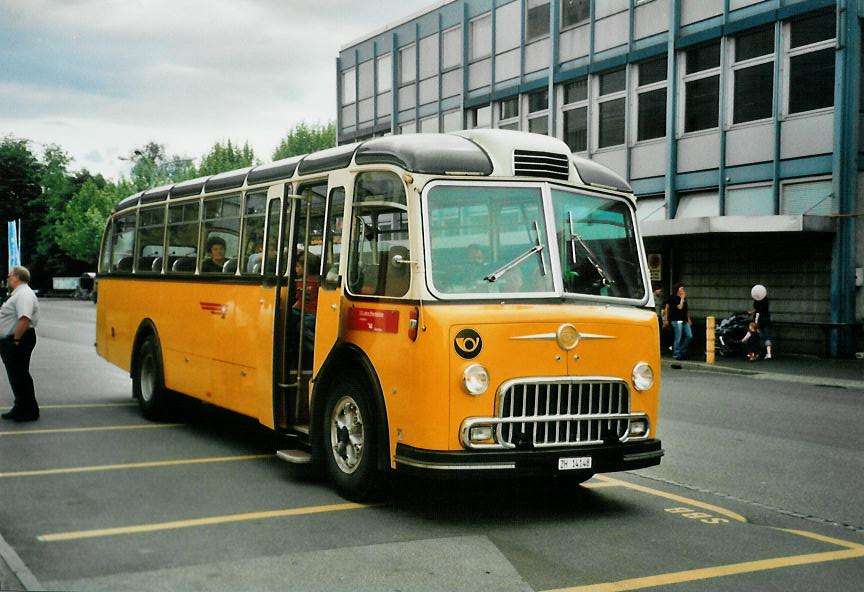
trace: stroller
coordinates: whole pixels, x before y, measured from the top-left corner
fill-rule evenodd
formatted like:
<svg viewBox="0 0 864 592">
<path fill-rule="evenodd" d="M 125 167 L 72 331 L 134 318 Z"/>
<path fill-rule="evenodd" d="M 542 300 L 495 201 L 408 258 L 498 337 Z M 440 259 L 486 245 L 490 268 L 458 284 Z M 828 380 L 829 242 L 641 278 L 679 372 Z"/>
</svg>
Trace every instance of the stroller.
<svg viewBox="0 0 864 592">
<path fill-rule="evenodd" d="M 721 320 L 715 331 L 715 351 L 719 356 L 724 357 L 736 355 L 744 355 L 745 351 L 745 345 L 741 341 L 748 331 L 748 326 L 752 319 L 749 313 L 745 312 L 734 312 L 729 316 Z"/>
</svg>

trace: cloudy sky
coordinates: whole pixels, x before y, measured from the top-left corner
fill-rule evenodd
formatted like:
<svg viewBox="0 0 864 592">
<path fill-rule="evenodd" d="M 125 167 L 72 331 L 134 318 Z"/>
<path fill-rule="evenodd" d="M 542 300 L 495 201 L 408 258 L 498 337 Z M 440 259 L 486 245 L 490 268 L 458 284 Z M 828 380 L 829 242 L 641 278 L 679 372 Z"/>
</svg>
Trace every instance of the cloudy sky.
<svg viewBox="0 0 864 592">
<path fill-rule="evenodd" d="M 30 139 L 39 153 L 43 144 L 58 144 L 74 158 L 72 169 L 84 168 L 115 178 L 128 171 L 128 163 L 119 159 L 150 140 L 165 144 L 168 153 L 198 158 L 217 141 L 249 142 L 259 159 L 266 162 L 281 138 L 297 121 L 322 122 L 335 118 L 335 60 L 341 46 L 429 6 L 432 0 L 0 0 L 0 134 Z"/>
</svg>

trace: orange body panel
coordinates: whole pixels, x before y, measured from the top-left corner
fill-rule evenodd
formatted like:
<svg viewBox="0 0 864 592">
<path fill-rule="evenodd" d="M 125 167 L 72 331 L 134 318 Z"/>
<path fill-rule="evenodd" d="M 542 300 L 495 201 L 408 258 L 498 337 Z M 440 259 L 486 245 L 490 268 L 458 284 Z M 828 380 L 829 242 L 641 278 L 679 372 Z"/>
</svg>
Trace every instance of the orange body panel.
<svg viewBox="0 0 864 592">
<path fill-rule="evenodd" d="M 266 425 L 273 427 L 272 376 L 272 352 L 274 289 L 255 285 L 224 283 L 207 285 L 184 281 L 145 281 L 106 277 L 100 280 L 97 320 L 97 352 L 109 361 L 129 371 L 134 340 L 140 325 L 147 319 L 155 326 L 162 349 L 165 384 L 167 388 L 210 402 L 258 419 Z"/>
</svg>

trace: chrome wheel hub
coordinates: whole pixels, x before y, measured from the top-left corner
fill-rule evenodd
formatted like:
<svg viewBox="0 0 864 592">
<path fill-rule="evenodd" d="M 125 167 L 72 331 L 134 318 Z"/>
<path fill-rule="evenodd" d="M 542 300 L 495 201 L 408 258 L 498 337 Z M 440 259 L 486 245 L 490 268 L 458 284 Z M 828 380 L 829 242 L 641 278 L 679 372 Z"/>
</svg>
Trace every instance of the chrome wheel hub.
<svg viewBox="0 0 864 592">
<path fill-rule="evenodd" d="M 351 396 L 342 396 L 333 408 L 330 423 L 330 438 L 331 450 L 335 461 L 340 470 L 347 474 L 353 473 L 358 467 L 362 460 L 364 441 L 364 428 L 362 415 L 358 406 Z"/>
</svg>

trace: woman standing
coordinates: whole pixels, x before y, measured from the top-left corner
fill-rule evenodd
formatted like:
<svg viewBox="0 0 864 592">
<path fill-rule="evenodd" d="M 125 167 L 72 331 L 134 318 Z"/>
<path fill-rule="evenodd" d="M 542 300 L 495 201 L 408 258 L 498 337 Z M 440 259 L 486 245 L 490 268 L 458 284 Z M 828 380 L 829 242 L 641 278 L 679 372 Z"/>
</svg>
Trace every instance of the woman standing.
<svg viewBox="0 0 864 592">
<path fill-rule="evenodd" d="M 767 289 L 762 284 L 756 284 L 751 290 L 751 295 L 753 299 L 754 322 L 756 323 L 766 351 L 764 359 L 767 360 L 772 358 L 772 343 L 770 335 L 771 318 L 769 308 L 769 300 L 767 296 Z"/>
<path fill-rule="evenodd" d="M 689 313 L 689 308 L 686 297 L 686 292 L 682 283 L 676 283 L 664 306 L 664 328 L 671 323 L 674 331 L 673 358 L 680 361 L 686 357 L 689 344 L 692 339 L 692 322 Z"/>
</svg>

